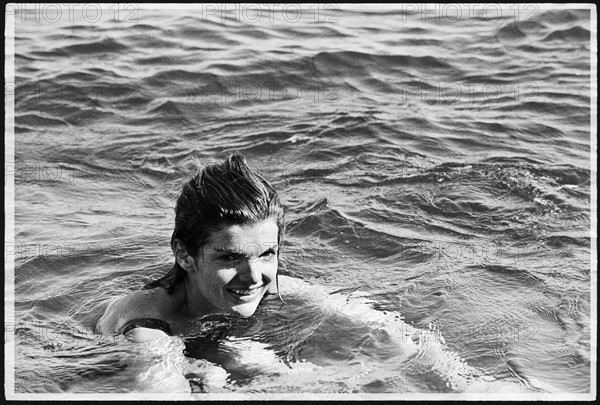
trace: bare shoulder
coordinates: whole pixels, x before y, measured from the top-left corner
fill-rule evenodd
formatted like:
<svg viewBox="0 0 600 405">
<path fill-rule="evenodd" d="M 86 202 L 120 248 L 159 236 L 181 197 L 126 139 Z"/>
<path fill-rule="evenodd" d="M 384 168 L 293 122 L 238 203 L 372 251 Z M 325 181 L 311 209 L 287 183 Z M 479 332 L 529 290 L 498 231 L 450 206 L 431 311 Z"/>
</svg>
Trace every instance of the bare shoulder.
<svg viewBox="0 0 600 405">
<path fill-rule="evenodd" d="M 173 301 L 164 289 L 159 288 L 148 290 L 144 290 L 136 291 L 115 300 L 107 307 L 105 313 L 99 320 L 97 324 L 97 331 L 100 333 L 115 333 L 127 322 L 133 319 L 140 318 L 151 318 L 168 321 L 168 314 L 172 312 Z"/>
</svg>

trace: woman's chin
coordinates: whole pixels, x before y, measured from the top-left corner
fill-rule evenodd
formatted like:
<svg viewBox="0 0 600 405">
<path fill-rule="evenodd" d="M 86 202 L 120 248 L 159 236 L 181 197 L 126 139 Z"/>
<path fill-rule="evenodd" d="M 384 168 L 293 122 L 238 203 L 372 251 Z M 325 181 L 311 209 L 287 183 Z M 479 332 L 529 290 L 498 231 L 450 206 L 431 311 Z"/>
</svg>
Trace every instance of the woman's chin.
<svg viewBox="0 0 600 405">
<path fill-rule="evenodd" d="M 256 311 L 258 304 L 259 303 L 244 303 L 246 304 L 242 304 L 234 306 L 230 309 L 230 313 L 237 316 L 245 318 L 251 317 Z"/>
<path fill-rule="evenodd" d="M 229 307 L 227 312 L 236 316 L 246 318 L 251 317 L 255 313 L 257 308 L 265 294 L 267 288 L 264 287 L 252 295 L 237 295 L 231 291 L 226 291 L 225 295 L 229 297 L 225 302 Z"/>
</svg>

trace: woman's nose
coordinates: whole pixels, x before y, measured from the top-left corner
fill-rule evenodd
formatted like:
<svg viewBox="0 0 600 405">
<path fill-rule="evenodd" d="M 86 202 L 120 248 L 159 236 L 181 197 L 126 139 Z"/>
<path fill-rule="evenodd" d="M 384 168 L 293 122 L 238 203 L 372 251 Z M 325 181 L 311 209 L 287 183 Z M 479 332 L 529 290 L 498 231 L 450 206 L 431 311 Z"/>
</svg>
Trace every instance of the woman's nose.
<svg viewBox="0 0 600 405">
<path fill-rule="evenodd" d="M 261 284 L 262 280 L 262 274 L 259 268 L 259 261 L 250 259 L 251 260 L 246 260 L 241 270 L 239 277 L 241 280 L 251 285 Z"/>
</svg>

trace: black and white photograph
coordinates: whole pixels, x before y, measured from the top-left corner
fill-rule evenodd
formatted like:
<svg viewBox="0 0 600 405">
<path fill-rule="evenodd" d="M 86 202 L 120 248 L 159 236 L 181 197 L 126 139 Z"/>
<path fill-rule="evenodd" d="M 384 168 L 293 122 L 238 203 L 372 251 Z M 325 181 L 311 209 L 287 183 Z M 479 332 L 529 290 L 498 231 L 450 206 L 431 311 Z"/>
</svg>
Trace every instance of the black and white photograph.
<svg viewBox="0 0 600 405">
<path fill-rule="evenodd" d="M 4 398 L 10 400 L 311 400 L 540 400 L 591 401 L 596 399 L 597 333 L 597 13 L 596 4 L 510 3 L 197 3 L 12 3 L 5 5 Z"/>
</svg>

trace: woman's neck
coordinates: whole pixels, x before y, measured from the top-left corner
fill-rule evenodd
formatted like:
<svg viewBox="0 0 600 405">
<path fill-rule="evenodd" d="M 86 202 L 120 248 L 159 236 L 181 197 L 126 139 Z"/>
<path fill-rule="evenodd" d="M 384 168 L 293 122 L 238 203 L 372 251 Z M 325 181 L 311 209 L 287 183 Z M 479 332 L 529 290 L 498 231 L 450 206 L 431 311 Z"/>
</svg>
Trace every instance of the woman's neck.
<svg viewBox="0 0 600 405">
<path fill-rule="evenodd" d="M 178 296 L 181 303 L 181 308 L 185 314 L 194 317 L 218 313 L 222 312 L 208 301 L 202 294 L 196 285 L 193 285 L 186 280 L 175 288 L 175 292 Z"/>
</svg>

